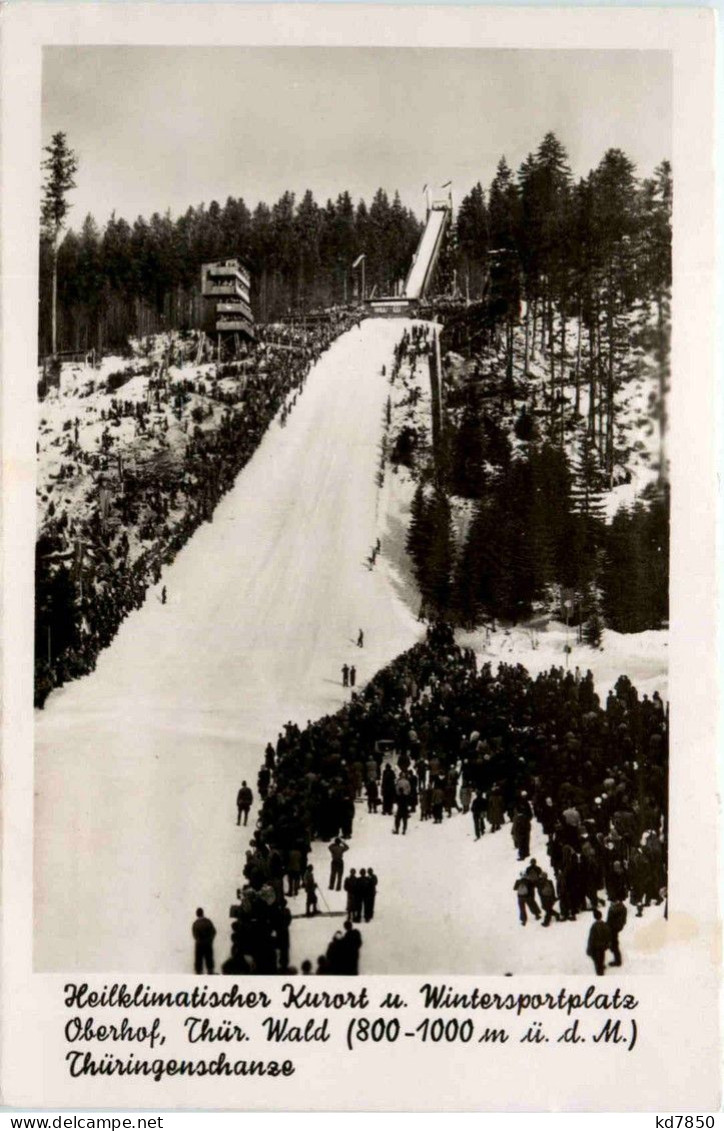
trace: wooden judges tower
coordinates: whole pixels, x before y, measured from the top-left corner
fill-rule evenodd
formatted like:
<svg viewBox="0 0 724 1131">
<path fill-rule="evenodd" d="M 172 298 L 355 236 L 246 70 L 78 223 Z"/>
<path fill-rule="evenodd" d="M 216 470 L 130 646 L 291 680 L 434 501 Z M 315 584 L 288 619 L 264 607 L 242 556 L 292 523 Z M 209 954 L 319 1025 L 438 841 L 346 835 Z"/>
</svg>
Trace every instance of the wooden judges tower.
<svg viewBox="0 0 724 1131">
<path fill-rule="evenodd" d="M 208 334 L 216 334 L 219 348 L 223 338 L 228 341 L 233 336 L 237 345 L 242 341 L 252 341 L 256 338 L 253 315 L 250 304 L 250 274 L 237 258 L 202 264 L 201 286 L 207 312 L 204 328 Z"/>
</svg>

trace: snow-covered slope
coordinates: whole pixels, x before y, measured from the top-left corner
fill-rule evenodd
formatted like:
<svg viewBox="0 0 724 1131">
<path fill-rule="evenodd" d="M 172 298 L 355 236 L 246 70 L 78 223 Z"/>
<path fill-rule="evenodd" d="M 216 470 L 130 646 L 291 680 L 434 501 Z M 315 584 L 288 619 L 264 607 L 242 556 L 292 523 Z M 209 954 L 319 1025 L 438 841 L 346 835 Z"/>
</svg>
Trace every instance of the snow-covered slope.
<svg viewBox="0 0 724 1131">
<path fill-rule="evenodd" d="M 273 425 L 234 488 L 161 578 L 169 593 L 165 607 L 151 590 L 143 608 L 126 620 L 93 674 L 54 693 L 36 722 L 36 967 L 47 970 L 189 971 L 190 925 L 196 906 L 203 906 L 220 928 L 219 953 L 225 953 L 229 906 L 241 874 L 246 836 L 234 824 L 236 791 L 243 777 L 255 785 L 264 745 L 289 718 L 300 722 L 335 709 L 344 701 L 339 669 L 344 661 L 356 663 L 360 682 L 416 639 L 422 630 L 379 568 L 369 572 L 364 561 L 380 530 L 376 478 L 388 385 L 383 373 L 405 323 L 370 320 L 338 339 L 313 370 L 286 428 Z M 364 651 L 354 647 L 359 626 L 367 633 Z"/>
<path fill-rule="evenodd" d="M 54 692 L 36 719 L 36 969 L 49 971 L 192 972 L 191 920 L 198 905 L 217 923 L 219 961 L 228 955 L 229 911 L 242 871 L 250 831 L 235 825 L 235 795 L 243 777 L 255 788 L 264 746 L 289 718 L 302 724 L 342 704 L 341 664 L 356 663 L 359 683 L 424 634 L 416 619 L 417 599 L 404 556 L 404 515 L 413 486 L 403 468 L 378 480 L 387 397 L 397 405 L 405 390 L 381 374 L 406 323 L 371 319 L 340 338 L 314 368 L 285 429 L 274 423 L 211 522 L 200 528 L 138 612 L 128 618 L 93 674 Z M 361 972 L 591 973 L 584 951 L 587 923 L 520 927 L 512 887 L 518 868 L 508 828 L 475 844 L 470 817 L 455 816 L 438 827 L 412 818 L 407 836 L 392 836 L 389 818 L 368 815 L 359 803 L 348 866 L 375 868 L 381 881 L 375 921 L 364 929 Z M 471 640 L 484 658 L 561 664 L 562 629 L 551 625 L 549 637 L 534 648 L 527 633 Z M 314 921 L 294 920 L 291 960 L 316 959 L 343 920 L 324 917 Z M 629 927 L 622 941 L 628 962 L 644 952 L 645 932 L 662 911 L 655 909 Z M 327 847 L 318 843 L 313 852 L 320 879 L 326 878 Z M 620 670 L 637 679 L 636 656 L 621 656 Z M 365 564 L 377 536 L 383 547 L 374 570 Z M 323 892 L 332 910 L 343 910 L 343 896 Z M 652 970 L 650 955 L 627 968 Z M 365 628 L 365 649 L 354 646 L 359 627 Z M 161 606 L 157 592 L 166 584 L 169 604 Z M 543 844 L 534 838 L 533 852 L 543 859 Z"/>
<path fill-rule="evenodd" d="M 520 925 L 513 886 L 523 865 L 518 862 L 507 823 L 496 835 L 489 832 L 476 843 L 471 815 L 455 814 L 438 826 L 412 815 L 406 836 L 392 834 L 393 818 L 368 814 L 360 802 L 345 864 L 358 869 L 372 866 L 380 880 L 373 922 L 359 926 L 364 940 L 359 962 L 361 973 L 410 974 L 527 974 L 594 975 L 591 961 L 586 955 L 586 942 L 592 919 L 590 912 L 579 915 L 575 922 L 553 923 L 545 929 L 530 916 L 526 927 Z M 638 919 L 633 908 L 621 937 L 625 974 L 658 974 L 665 968 L 666 952 L 649 944 L 657 923 L 663 927 L 663 906 L 653 906 Z M 342 928 L 343 917 L 322 917 L 294 920 L 290 960 L 298 966 L 305 958 L 314 962 L 324 952 L 334 932 Z M 329 847 L 316 842 L 312 859 L 321 889 L 320 910 L 344 911 L 346 894 L 328 891 Z M 535 823 L 530 854 L 548 868 L 545 840 Z M 294 915 L 304 912 L 304 897 L 291 900 Z"/>
</svg>

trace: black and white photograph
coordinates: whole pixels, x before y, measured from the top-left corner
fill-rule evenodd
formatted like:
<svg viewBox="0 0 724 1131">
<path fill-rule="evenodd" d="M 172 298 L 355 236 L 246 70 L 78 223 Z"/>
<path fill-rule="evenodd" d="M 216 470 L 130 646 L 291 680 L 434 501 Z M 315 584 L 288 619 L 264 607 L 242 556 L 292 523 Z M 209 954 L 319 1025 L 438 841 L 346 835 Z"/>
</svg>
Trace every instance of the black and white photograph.
<svg viewBox="0 0 724 1131">
<path fill-rule="evenodd" d="M 21 1109 L 223 1112 L 714 1110 L 720 1095 L 716 1006 L 721 969 L 717 823 L 716 510 L 713 187 L 713 21 L 704 13 L 673 10 L 505 10 L 477 5 L 36 3 L 9 10 L 0 43 L 2 118 L 3 738 L 2 1101 Z"/>
<path fill-rule="evenodd" d="M 38 361 L 38 446 L 35 655 L 35 969 L 250 974 L 467 973 L 648 973 L 658 968 L 646 938 L 667 913 L 669 479 L 666 442 L 671 310 L 671 61 L 668 52 L 62 47 L 44 51 Z"/>
</svg>

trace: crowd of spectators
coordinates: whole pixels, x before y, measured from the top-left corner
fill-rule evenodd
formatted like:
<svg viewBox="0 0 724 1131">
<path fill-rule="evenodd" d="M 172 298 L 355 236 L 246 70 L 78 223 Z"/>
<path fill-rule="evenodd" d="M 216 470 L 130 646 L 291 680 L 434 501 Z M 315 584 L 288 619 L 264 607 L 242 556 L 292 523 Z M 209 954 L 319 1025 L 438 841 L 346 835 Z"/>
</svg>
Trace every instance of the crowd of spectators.
<svg viewBox="0 0 724 1131">
<path fill-rule="evenodd" d="M 215 507 L 253 453 L 280 408 L 286 417 L 313 364 L 339 334 L 358 321 L 358 315 L 340 315 L 331 320 L 261 329 L 259 340 L 239 362 L 222 362 L 208 378 L 170 377 L 169 366 L 183 359 L 171 354 L 150 364 L 146 400 L 124 398 L 122 387 L 101 415 L 105 425 L 95 451 L 86 449 L 79 434 L 78 419 L 62 432 L 63 458 L 57 479 L 68 481 L 84 476 L 88 482 L 89 505 L 80 515 L 53 503 L 46 508 L 36 544 L 36 622 L 35 705 L 42 708 L 51 689 L 94 669 L 99 652 L 111 642 L 126 615 L 143 604 L 149 586 L 159 581 L 162 571 L 201 523 L 211 519 Z M 197 402 L 184 426 L 183 442 L 153 452 L 146 444 L 151 437 L 168 430 L 168 413 L 153 412 L 167 405 L 180 421 L 192 392 L 223 408 L 211 426 L 203 426 L 209 411 Z M 115 425 L 129 417 L 134 423 L 137 458 L 127 460 L 113 440 Z"/>
<path fill-rule="evenodd" d="M 658 694 L 641 696 L 625 675 L 601 704 L 591 676 L 555 667 L 534 677 L 521 664 L 477 667 L 474 651 L 458 646 L 449 625 L 430 625 L 426 638 L 382 670 L 338 712 L 301 728 L 289 722 L 266 755 L 261 791 L 263 802 L 254 841 L 255 852 L 270 860 L 279 891 L 286 880 L 289 893 L 298 885 L 312 841 L 353 837 L 355 803 L 365 799 L 368 812 L 390 820 L 393 833 L 404 834 L 412 814 L 439 824 L 454 812 L 471 815 L 476 838 L 508 826 L 520 861 L 529 858 L 531 822 L 537 819 L 546 837 L 553 880 L 545 873 L 545 905 L 559 905 L 555 920 L 571 919 L 608 901 L 628 899 L 641 915 L 645 906 L 665 900 L 668 739 L 668 714 Z"/>
</svg>

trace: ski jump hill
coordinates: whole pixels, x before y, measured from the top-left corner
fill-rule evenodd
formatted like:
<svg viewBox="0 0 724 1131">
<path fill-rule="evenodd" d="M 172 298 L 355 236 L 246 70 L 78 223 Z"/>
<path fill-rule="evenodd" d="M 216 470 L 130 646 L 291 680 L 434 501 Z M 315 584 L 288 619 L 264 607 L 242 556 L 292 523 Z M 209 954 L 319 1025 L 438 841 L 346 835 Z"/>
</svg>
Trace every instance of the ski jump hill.
<svg viewBox="0 0 724 1131">
<path fill-rule="evenodd" d="M 452 219 L 452 204 L 449 198 L 444 200 L 437 200 L 428 205 L 425 226 L 407 276 L 402 294 L 397 296 L 383 297 L 372 300 L 369 304 L 372 311 L 377 314 L 409 314 L 416 303 L 427 296 L 437 265 L 448 227 Z"/>
<path fill-rule="evenodd" d="M 426 295 L 437 264 L 444 237 L 451 215 L 451 210 L 448 202 L 435 202 L 428 212 L 426 224 L 408 274 L 405 286 L 405 297 L 410 300 L 418 300 Z"/>
</svg>

